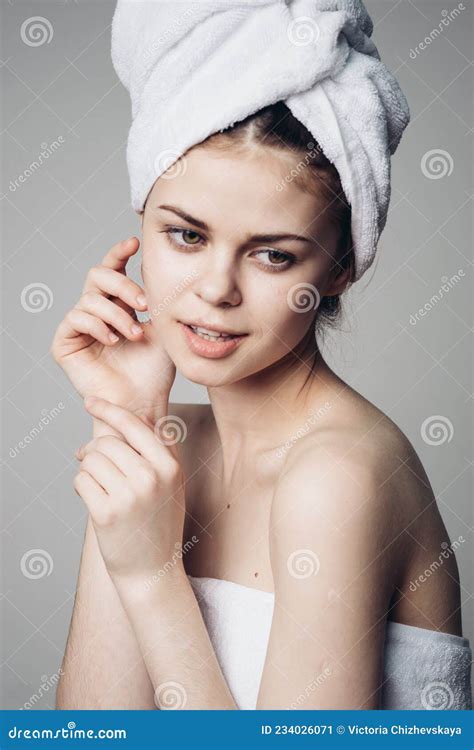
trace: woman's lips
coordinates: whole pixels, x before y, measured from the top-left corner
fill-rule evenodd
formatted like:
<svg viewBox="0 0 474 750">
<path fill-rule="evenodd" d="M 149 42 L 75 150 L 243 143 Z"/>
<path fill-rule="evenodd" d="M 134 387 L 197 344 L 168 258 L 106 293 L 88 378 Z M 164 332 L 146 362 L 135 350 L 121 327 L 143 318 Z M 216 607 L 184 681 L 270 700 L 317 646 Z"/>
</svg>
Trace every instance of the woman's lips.
<svg viewBox="0 0 474 750">
<path fill-rule="evenodd" d="M 202 338 L 191 329 L 191 327 L 178 321 L 180 327 L 183 331 L 184 335 L 189 347 L 194 353 L 207 358 L 218 358 L 225 357 L 233 351 L 247 335 L 238 336 L 222 341 L 213 341 Z"/>
</svg>

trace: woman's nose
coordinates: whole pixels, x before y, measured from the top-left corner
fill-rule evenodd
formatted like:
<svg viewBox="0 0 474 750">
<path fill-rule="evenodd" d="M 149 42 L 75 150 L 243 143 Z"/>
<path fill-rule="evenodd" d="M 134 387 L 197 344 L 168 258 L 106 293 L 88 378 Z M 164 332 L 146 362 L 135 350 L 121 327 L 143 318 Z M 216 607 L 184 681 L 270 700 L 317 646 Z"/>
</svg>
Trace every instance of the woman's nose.
<svg viewBox="0 0 474 750">
<path fill-rule="evenodd" d="M 241 294 L 237 282 L 236 277 L 231 268 L 227 265 L 211 264 L 202 269 L 199 277 L 194 286 L 194 290 L 197 295 L 209 304 L 216 305 L 229 304 L 234 306 L 240 303 L 241 299 Z"/>
</svg>

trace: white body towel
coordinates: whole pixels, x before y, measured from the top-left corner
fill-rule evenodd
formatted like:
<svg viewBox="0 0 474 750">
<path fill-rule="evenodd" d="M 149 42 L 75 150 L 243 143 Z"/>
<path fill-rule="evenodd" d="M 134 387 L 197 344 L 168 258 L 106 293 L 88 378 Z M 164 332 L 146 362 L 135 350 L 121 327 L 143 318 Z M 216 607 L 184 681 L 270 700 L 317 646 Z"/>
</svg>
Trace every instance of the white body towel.
<svg viewBox="0 0 474 750">
<path fill-rule="evenodd" d="M 390 710 L 403 709 L 414 710 L 456 710 L 472 708 L 470 680 L 472 653 L 468 638 L 389 621 L 386 630 L 383 685 L 380 709 Z M 220 666 L 239 709 L 255 709 L 270 633 L 274 604 L 274 594 L 225 580 L 188 575 L 189 579 L 195 593 Z M 291 707 L 304 709 L 306 703 L 302 702 Z M 318 689 L 324 689 L 323 683 Z"/>
</svg>

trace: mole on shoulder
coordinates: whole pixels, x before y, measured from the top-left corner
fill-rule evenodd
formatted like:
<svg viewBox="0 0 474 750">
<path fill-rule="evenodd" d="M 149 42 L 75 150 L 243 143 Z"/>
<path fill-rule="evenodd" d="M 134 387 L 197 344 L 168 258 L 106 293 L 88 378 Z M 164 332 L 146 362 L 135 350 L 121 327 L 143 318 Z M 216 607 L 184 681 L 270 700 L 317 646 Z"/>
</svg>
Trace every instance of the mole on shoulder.
<svg viewBox="0 0 474 750">
<path fill-rule="evenodd" d="M 230 504 L 227 504 L 227 509 L 231 508 L 230 507 Z"/>
<path fill-rule="evenodd" d="M 258 572 L 255 572 L 254 576 L 257 577 L 258 577 Z"/>
</svg>

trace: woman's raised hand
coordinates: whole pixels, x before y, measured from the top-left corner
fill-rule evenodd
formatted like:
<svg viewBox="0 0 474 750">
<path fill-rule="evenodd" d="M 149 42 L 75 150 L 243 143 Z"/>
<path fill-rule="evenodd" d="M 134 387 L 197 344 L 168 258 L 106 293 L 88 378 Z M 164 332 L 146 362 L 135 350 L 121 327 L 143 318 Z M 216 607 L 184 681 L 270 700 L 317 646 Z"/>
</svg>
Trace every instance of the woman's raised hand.
<svg viewBox="0 0 474 750">
<path fill-rule="evenodd" d="M 90 395 L 105 398 L 116 404 L 125 406 L 138 414 L 152 419 L 163 412 L 163 405 L 168 403 L 169 394 L 176 374 L 175 366 L 158 340 L 156 334 L 152 336 L 152 322 L 138 322 L 135 310 L 145 311 L 147 307 L 144 289 L 126 276 L 126 264 L 139 248 L 139 238 L 133 237 L 113 245 L 100 264 L 91 268 L 87 276 L 79 301 L 66 315 L 57 328 L 51 347 L 53 357 L 66 373 L 77 390 L 84 397 Z"/>
</svg>

